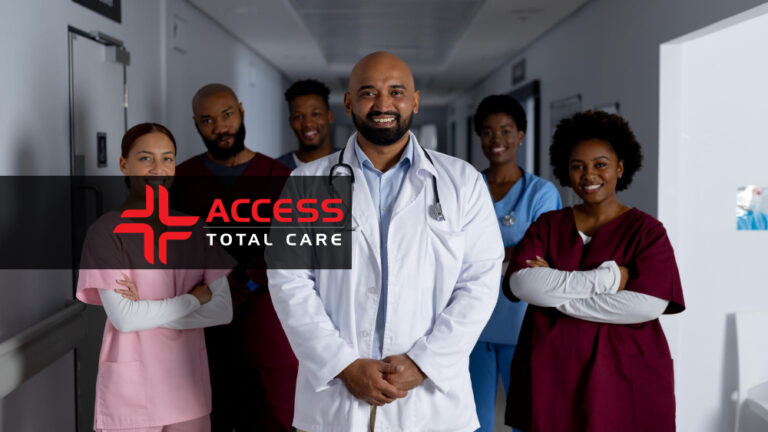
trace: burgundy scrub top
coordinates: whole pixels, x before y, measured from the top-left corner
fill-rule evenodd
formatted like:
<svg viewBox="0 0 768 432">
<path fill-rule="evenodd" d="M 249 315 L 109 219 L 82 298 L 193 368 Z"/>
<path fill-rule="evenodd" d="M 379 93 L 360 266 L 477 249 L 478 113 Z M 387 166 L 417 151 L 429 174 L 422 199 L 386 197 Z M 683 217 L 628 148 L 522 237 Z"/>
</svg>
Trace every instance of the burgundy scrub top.
<svg viewBox="0 0 768 432">
<path fill-rule="evenodd" d="M 525 316 L 511 368 L 510 390 L 507 402 L 506 424 L 527 432 L 607 432 L 638 431 L 669 432 L 675 430 L 675 404 L 672 360 L 666 339 L 658 319 L 643 323 L 626 325 L 597 323 L 570 317 L 554 309 L 530 305 Z M 651 216 L 633 208 L 599 229 L 585 247 L 579 235 L 571 207 L 546 213 L 531 225 L 524 238 L 516 247 L 506 275 L 527 267 L 525 260 L 541 256 L 555 269 L 567 271 L 592 270 L 609 259 L 629 269 L 630 277 L 625 289 L 657 297 L 670 301 L 665 313 L 679 313 L 685 309 L 680 279 L 672 247 L 662 224 Z M 514 297 L 505 283 L 505 295 Z"/>
</svg>

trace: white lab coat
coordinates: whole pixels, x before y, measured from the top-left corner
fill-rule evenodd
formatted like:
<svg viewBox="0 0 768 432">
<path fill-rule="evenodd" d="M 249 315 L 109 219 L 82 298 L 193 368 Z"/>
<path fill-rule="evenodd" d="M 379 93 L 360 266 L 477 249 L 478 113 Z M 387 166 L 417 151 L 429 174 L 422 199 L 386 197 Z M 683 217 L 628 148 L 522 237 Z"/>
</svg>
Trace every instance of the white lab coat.
<svg viewBox="0 0 768 432">
<path fill-rule="evenodd" d="M 407 397 L 378 408 L 375 431 L 473 431 L 479 427 L 468 369 L 469 355 L 496 304 L 504 248 L 490 195 L 479 172 L 465 161 L 430 150 L 434 165 L 427 160 L 421 147 L 414 145 L 414 158 L 395 203 L 388 235 L 389 283 L 382 357 L 406 352 L 428 377 L 421 385 L 411 390 Z M 380 237 L 375 209 L 354 151 L 355 133 L 346 144 L 343 161 L 352 167 L 355 177 L 352 212 L 352 270 L 268 270 L 269 288 L 275 308 L 299 362 L 293 426 L 312 432 L 365 431 L 369 426 L 370 406 L 353 396 L 336 376 L 355 359 L 371 357 L 381 284 Z M 298 168 L 292 175 L 327 176 L 332 166 L 339 161 L 337 153 Z M 427 211 L 434 201 L 432 175 L 437 177 L 438 192 L 446 221 L 436 221 Z"/>
</svg>

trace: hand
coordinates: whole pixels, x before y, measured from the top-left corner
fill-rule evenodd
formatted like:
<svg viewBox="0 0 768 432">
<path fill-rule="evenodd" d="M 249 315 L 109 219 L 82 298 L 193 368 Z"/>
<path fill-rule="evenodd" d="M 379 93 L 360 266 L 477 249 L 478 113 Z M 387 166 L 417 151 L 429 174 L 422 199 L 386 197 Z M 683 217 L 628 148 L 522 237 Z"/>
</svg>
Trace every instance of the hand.
<svg viewBox="0 0 768 432">
<path fill-rule="evenodd" d="M 549 268 L 549 264 L 541 257 L 537 255 L 535 260 L 526 260 L 526 265 L 527 263 L 529 267 L 542 267 Z"/>
<path fill-rule="evenodd" d="M 203 305 L 210 301 L 212 297 L 212 293 L 209 287 L 205 284 L 199 282 L 193 289 L 190 294 L 196 297 L 200 304 Z"/>
<path fill-rule="evenodd" d="M 625 288 L 629 278 L 629 275 L 628 268 L 624 266 L 618 266 L 621 275 L 619 287 L 617 291 L 621 291 Z"/>
<path fill-rule="evenodd" d="M 116 289 L 113 291 L 121 295 L 125 298 L 132 301 L 136 301 L 140 299 L 135 283 L 125 274 L 121 273 L 124 279 L 125 280 L 116 280 L 117 283 L 126 287 L 126 289 Z"/>
<path fill-rule="evenodd" d="M 352 395 L 362 400 L 371 405 L 378 406 L 382 406 L 395 400 L 407 396 L 407 391 L 400 390 L 386 380 L 384 375 L 400 372 L 402 369 L 396 365 L 377 360 L 369 359 L 357 359 L 343 370 L 338 376 Z"/>
<path fill-rule="evenodd" d="M 385 377 L 386 380 L 400 390 L 408 391 L 420 385 L 426 378 L 426 376 L 407 354 L 388 356 L 383 361 L 395 366 L 400 371 L 388 374 Z"/>
</svg>

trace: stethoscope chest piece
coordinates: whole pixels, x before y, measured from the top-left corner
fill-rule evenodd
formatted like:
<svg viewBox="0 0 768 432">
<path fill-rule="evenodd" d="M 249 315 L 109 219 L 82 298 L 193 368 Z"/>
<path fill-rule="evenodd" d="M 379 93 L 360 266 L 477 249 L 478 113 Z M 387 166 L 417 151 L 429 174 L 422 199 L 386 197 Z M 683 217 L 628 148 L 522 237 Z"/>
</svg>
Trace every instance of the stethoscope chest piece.
<svg viewBox="0 0 768 432">
<path fill-rule="evenodd" d="M 502 222 L 503 226 L 511 226 L 515 223 L 514 212 L 511 212 L 503 217 Z"/>
<path fill-rule="evenodd" d="M 442 209 L 441 204 L 437 202 L 432 205 L 431 205 L 429 210 L 431 215 L 435 220 L 440 221 L 444 221 L 445 219 Z"/>
</svg>

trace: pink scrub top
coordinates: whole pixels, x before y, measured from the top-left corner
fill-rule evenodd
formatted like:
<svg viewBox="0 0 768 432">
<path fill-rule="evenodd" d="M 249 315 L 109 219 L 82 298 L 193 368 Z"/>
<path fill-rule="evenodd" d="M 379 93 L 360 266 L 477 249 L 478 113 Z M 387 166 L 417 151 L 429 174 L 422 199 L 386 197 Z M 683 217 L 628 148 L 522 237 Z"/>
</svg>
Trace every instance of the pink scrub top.
<svg viewBox="0 0 768 432">
<path fill-rule="evenodd" d="M 100 353 L 96 392 L 94 429 L 138 428 L 174 424 L 208 415 L 211 411 L 211 392 L 208 364 L 203 329 L 178 330 L 163 328 L 120 333 L 107 318 Z M 174 297 L 190 292 L 198 282 L 210 283 L 228 274 L 231 270 L 173 269 L 130 269 L 128 264 L 124 269 L 80 269 L 76 297 L 87 304 L 102 305 L 97 289 L 123 289 L 116 281 L 125 273 L 134 281 L 142 300 L 160 300 Z M 89 229 L 83 249 L 83 262 L 96 263 L 122 254 L 126 265 L 130 256 L 142 257 L 142 243 L 140 234 L 112 234 L 113 227 L 120 222 L 119 212 L 108 212 Z M 169 243 L 169 256 L 179 249 L 172 246 L 207 254 L 225 254 L 222 249 L 210 248 L 201 243 L 204 239 L 194 235 L 190 240 Z M 232 259 L 220 256 L 215 259 Z"/>
</svg>

